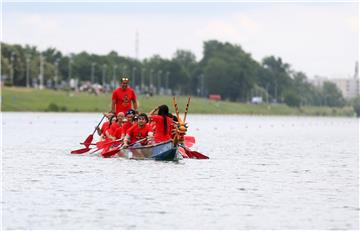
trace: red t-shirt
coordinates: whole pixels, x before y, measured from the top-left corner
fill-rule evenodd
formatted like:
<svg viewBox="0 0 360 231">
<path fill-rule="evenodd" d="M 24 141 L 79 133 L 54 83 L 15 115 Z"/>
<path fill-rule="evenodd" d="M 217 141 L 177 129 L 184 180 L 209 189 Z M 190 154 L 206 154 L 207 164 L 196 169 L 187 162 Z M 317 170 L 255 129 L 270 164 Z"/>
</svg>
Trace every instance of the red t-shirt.
<svg viewBox="0 0 360 231">
<path fill-rule="evenodd" d="M 115 130 L 114 135 L 116 139 L 120 139 L 122 136 L 123 132 L 123 128 L 119 126 L 119 127 Z"/>
<path fill-rule="evenodd" d="M 102 135 L 105 135 L 106 130 L 109 129 L 110 125 L 109 127 L 109 121 L 107 121 L 103 123 L 102 126 L 100 130 Z"/>
<path fill-rule="evenodd" d="M 131 128 L 130 127 L 126 133 L 130 138 L 130 140 L 129 144 L 133 144 L 137 141 L 146 138 L 149 132 L 153 132 L 152 131 L 151 127 L 147 124 L 146 124 L 141 128 L 137 125 L 139 124 L 134 124 Z M 147 141 L 145 140 L 140 144 L 146 144 Z"/>
<path fill-rule="evenodd" d="M 122 128 L 123 130 L 123 134 L 126 134 L 127 130 L 134 125 L 134 124 L 128 121 L 127 121 L 123 124 Z"/>
<path fill-rule="evenodd" d="M 114 136 L 116 129 L 120 127 L 118 123 L 117 122 L 113 122 L 108 130 L 109 135 Z"/>
<path fill-rule="evenodd" d="M 150 117 L 155 124 L 154 136 L 154 140 L 156 144 L 157 143 L 170 140 L 171 138 L 171 134 L 173 127 L 173 119 L 169 117 L 166 117 L 167 123 L 167 130 L 168 131 L 164 132 L 164 123 L 163 116 L 155 115 L 154 115 Z"/>
<path fill-rule="evenodd" d="M 112 100 L 115 101 L 115 110 L 117 115 L 120 112 L 126 113 L 128 110 L 132 108 L 132 101 L 136 101 L 136 95 L 133 89 L 129 87 L 128 87 L 124 90 L 120 87 L 113 91 L 112 98 Z"/>
</svg>

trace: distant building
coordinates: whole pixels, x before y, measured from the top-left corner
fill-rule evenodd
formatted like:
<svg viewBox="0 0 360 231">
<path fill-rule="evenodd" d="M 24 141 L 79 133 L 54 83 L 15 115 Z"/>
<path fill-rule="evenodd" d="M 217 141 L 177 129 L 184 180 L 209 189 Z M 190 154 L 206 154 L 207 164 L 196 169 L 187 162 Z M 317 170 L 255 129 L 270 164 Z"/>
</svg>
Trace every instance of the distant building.
<svg viewBox="0 0 360 231">
<path fill-rule="evenodd" d="M 356 62 L 355 68 L 355 72 L 353 78 L 342 78 L 330 79 L 325 77 L 315 76 L 315 78 L 309 81 L 312 84 L 317 87 L 322 87 L 323 83 L 326 81 L 334 83 L 339 89 L 346 100 L 347 99 L 351 99 L 360 96 L 360 83 L 358 69 L 358 62 Z"/>
<path fill-rule="evenodd" d="M 336 84 L 336 85 L 341 91 L 344 97 L 344 98 L 349 99 L 355 98 L 359 96 L 360 94 L 359 81 L 358 77 L 357 79 L 334 79 L 330 81 Z"/>
</svg>

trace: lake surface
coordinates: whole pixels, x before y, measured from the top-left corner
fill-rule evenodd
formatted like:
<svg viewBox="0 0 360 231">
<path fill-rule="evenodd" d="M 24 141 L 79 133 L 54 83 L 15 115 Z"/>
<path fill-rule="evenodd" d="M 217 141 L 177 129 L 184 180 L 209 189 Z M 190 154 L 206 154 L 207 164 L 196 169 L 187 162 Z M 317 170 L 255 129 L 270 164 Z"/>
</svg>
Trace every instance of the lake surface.
<svg viewBox="0 0 360 231">
<path fill-rule="evenodd" d="M 277 117 L 253 116 L 226 116 L 188 115 L 189 133 L 198 139 L 193 149 L 210 156 L 210 160 L 198 160 L 186 159 L 175 162 L 140 161 L 115 158 L 106 159 L 95 156 L 69 154 L 70 150 L 81 148 L 80 144 L 93 130 L 102 115 L 89 113 L 2 113 L 2 229 L 9 229 L 359 229 L 359 120 L 355 118 Z"/>
</svg>

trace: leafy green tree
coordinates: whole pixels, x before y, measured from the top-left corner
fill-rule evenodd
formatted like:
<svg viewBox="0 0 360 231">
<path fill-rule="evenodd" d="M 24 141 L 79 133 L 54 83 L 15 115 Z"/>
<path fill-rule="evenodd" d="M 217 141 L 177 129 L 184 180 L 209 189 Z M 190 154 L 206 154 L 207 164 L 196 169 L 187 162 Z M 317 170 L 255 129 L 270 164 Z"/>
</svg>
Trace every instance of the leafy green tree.
<svg viewBox="0 0 360 231">
<path fill-rule="evenodd" d="M 284 101 L 288 106 L 293 107 L 300 107 L 301 100 L 299 96 L 293 91 L 288 91 L 284 93 Z"/>
<path fill-rule="evenodd" d="M 343 97 L 341 92 L 334 83 L 326 81 L 323 85 L 322 88 L 322 97 L 325 105 L 332 107 L 341 107 L 345 105 L 345 101 Z"/>
<path fill-rule="evenodd" d="M 360 118 L 360 97 L 357 97 L 351 101 L 351 104 L 358 118 L 359 116 Z"/>
<path fill-rule="evenodd" d="M 254 85 L 257 68 L 259 68 L 259 64 L 251 58 L 251 55 L 243 51 L 241 47 L 239 46 L 228 43 L 221 43 L 214 40 L 204 42 L 204 58 L 199 62 L 204 74 L 206 86 L 209 94 L 221 94 L 223 98 L 228 99 L 233 101 L 238 100 L 244 100 L 250 88 Z"/>
</svg>

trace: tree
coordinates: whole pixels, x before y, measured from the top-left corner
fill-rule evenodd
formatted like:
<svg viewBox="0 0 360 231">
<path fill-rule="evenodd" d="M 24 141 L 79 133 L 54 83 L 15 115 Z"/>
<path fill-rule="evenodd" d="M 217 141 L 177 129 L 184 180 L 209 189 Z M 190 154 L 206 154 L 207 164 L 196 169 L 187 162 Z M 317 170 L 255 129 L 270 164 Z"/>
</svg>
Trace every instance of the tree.
<svg viewBox="0 0 360 231">
<path fill-rule="evenodd" d="M 341 107 L 345 105 L 345 101 L 342 95 L 342 94 L 335 84 L 331 82 L 325 81 L 322 87 L 322 96 L 323 100 L 325 103 L 325 105 L 332 107 Z"/>
<path fill-rule="evenodd" d="M 229 43 L 221 43 L 214 40 L 204 42 L 204 56 L 200 63 L 200 67 L 203 71 L 205 78 L 205 82 L 209 93 L 216 93 L 221 94 L 222 97 L 233 101 L 241 99 L 244 100 L 250 88 L 254 85 L 257 68 L 260 67 L 258 63 L 251 58 L 251 55 L 243 51 L 241 47 L 237 45 L 233 45 Z"/>
<path fill-rule="evenodd" d="M 292 91 L 288 91 L 284 93 L 284 101 L 288 106 L 293 107 L 300 107 L 300 103 L 301 101 L 300 97 L 294 92 Z"/>
</svg>

